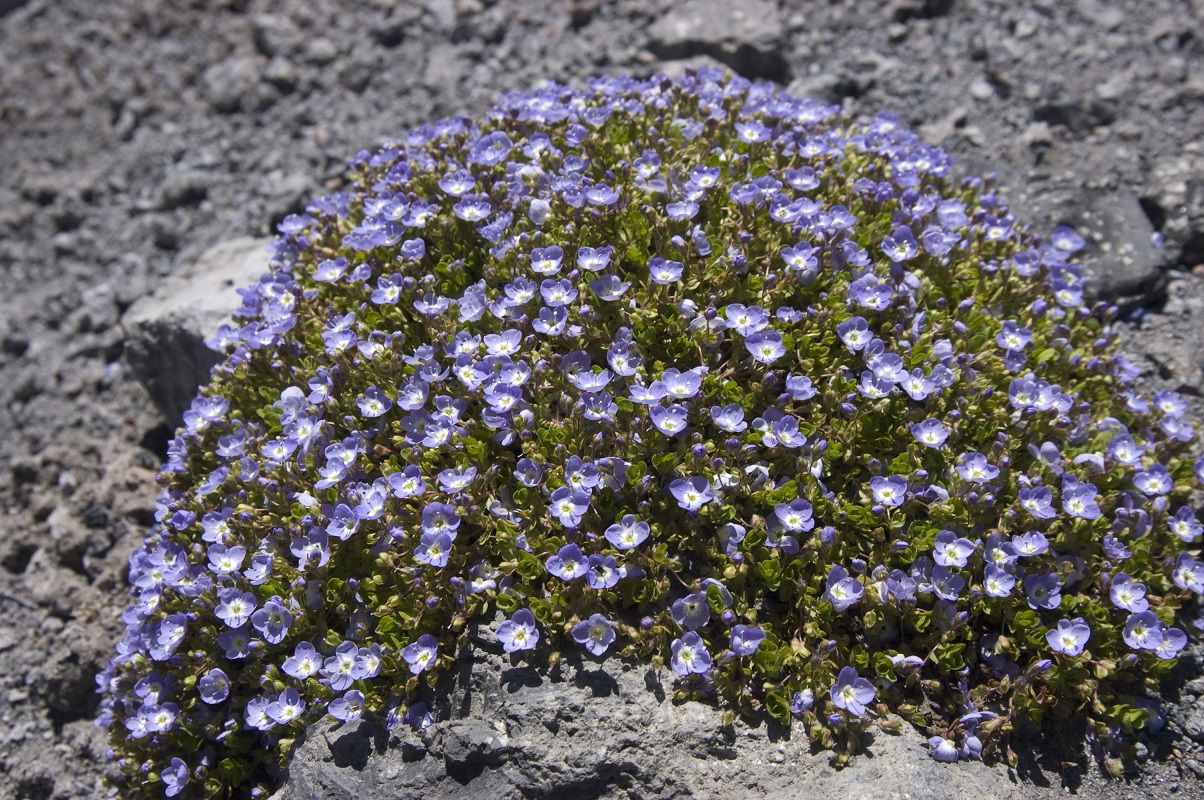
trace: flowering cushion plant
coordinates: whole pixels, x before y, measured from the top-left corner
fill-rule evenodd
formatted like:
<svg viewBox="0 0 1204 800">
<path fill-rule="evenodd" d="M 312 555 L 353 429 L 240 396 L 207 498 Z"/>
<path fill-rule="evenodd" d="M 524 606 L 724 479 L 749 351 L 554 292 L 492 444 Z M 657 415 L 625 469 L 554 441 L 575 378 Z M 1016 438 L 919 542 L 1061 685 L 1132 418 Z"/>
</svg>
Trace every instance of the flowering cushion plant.
<svg viewBox="0 0 1204 800">
<path fill-rule="evenodd" d="M 832 107 L 703 70 L 677 80 L 596 79 L 580 92 L 559 85 L 503 96 L 486 120 L 446 119 L 352 162 L 353 190 L 320 198 L 282 223 L 270 274 L 245 292 L 243 307 L 211 344 L 225 353 L 170 447 L 153 533 L 131 559 L 127 632 L 100 681 L 122 797 L 260 795 L 304 726 L 328 714 L 345 721 L 377 713 L 391 725 L 429 722 L 418 691 L 432 691 L 476 624 L 492 624 L 509 657 L 555 660 L 561 651 L 649 660 L 678 674 L 677 697 L 714 697 L 731 715 L 765 713 L 847 758 L 868 727 L 896 727 L 890 711 L 923 728 L 943 761 L 990 753 L 1019 720 L 1085 709 L 1099 738 L 1143 725 L 1150 712 L 1135 702 L 1185 647 L 1181 610 L 1204 586 L 1191 484 L 1204 476 L 1185 456 L 1195 433 L 1173 391 L 1146 399 L 1130 389 L 1137 371 L 1113 350 L 1112 307 L 1084 305 L 1078 236 L 1063 228 L 1043 242 L 1012 217 L 984 180 L 951 180 L 949 158 L 885 116 L 859 123 Z"/>
</svg>

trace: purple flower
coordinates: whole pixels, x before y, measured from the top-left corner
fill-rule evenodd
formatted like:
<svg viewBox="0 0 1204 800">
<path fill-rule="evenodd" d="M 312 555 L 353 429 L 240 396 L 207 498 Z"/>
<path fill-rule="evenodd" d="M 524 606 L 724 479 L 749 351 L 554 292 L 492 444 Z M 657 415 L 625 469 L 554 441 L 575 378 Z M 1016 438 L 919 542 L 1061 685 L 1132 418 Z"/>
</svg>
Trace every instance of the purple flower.
<svg viewBox="0 0 1204 800">
<path fill-rule="evenodd" d="M 1053 498 L 1051 490 L 1045 487 L 1020 489 L 1018 498 L 1020 506 L 1036 519 L 1048 519 L 1056 517 L 1058 513 L 1052 508 Z"/>
<path fill-rule="evenodd" d="M 678 625 L 689 630 L 694 630 L 705 626 L 710 621 L 710 609 L 705 592 L 696 592 L 674 601 L 670 608 L 671 616 Z"/>
<path fill-rule="evenodd" d="M 334 655 L 326 658 L 320 671 L 333 691 L 343 691 L 349 688 L 355 679 L 353 674 L 358 654 L 358 648 L 354 642 L 345 641 L 337 647 Z"/>
<path fill-rule="evenodd" d="M 563 580 L 572 580 L 584 576 L 588 567 L 588 561 L 577 544 L 568 544 L 560 548 L 557 554 L 548 558 L 545 565 L 549 573 Z"/>
<path fill-rule="evenodd" d="M 871 488 L 873 496 L 875 502 L 887 507 L 898 507 L 905 501 L 908 493 L 907 479 L 897 475 L 887 477 L 876 476 L 871 479 Z"/>
<path fill-rule="evenodd" d="M 821 598 L 830 602 L 837 613 L 842 613 L 860 600 L 864 592 L 863 588 L 856 578 L 850 577 L 843 567 L 837 565 L 832 567 L 827 578 L 826 589 Z"/>
<path fill-rule="evenodd" d="M 605 556 L 596 554 L 590 556 L 585 574 L 587 584 L 592 588 L 599 591 L 611 588 L 619 581 L 620 575 L 616 559 L 612 556 Z"/>
<path fill-rule="evenodd" d="M 597 272 L 605 268 L 609 263 L 614 248 L 610 246 L 596 248 L 586 247 L 579 248 L 576 263 L 582 270 Z"/>
<path fill-rule="evenodd" d="M 323 660 L 313 645 L 307 641 L 302 641 L 296 647 L 293 654 L 283 662 L 282 669 L 286 674 L 300 680 L 304 680 L 319 672 L 323 664 Z"/>
<path fill-rule="evenodd" d="M 987 563 L 984 568 L 983 588 L 988 595 L 994 597 L 1009 597 L 1017 579 L 1003 568 L 992 563 Z"/>
<path fill-rule="evenodd" d="M 563 249 L 555 244 L 545 248 L 535 248 L 532 252 L 530 258 L 531 269 L 538 274 L 555 274 L 561 267 L 563 256 Z M 591 248 L 582 248 L 583 251 L 588 250 L 593 253 Z"/>
<path fill-rule="evenodd" d="M 571 632 L 573 639 L 583 646 L 592 654 L 596 656 L 602 656 L 614 641 L 616 637 L 611 623 L 600 614 L 595 613 L 587 620 L 583 620 L 574 626 Z"/>
<path fill-rule="evenodd" d="M 681 279 L 684 265 L 678 261 L 668 261 L 663 258 L 657 257 L 650 260 L 649 268 L 652 281 L 657 284 L 664 285 L 675 283 Z"/>
<path fill-rule="evenodd" d="M 356 403 L 363 415 L 368 418 L 376 418 L 385 414 L 392 406 L 392 402 L 377 386 L 369 386 L 362 395 L 357 398 Z"/>
<path fill-rule="evenodd" d="M 1162 632 L 1162 641 L 1156 650 L 1156 654 L 1160 659 L 1169 660 L 1175 658 L 1179 653 L 1187 644 L 1187 637 L 1183 630 L 1176 628 L 1168 628 Z"/>
<path fill-rule="evenodd" d="M 441 569 L 447 565 L 452 549 L 452 539 L 447 533 L 424 533 L 421 538 L 420 543 L 414 550 L 414 557 L 416 561 Z"/>
<path fill-rule="evenodd" d="M 1109 592 L 1113 605 L 1118 608 L 1135 613 L 1140 613 L 1148 610 L 1149 604 L 1145 598 L 1147 591 L 1146 585 L 1134 581 L 1128 574 L 1121 572 L 1113 578 Z"/>
<path fill-rule="evenodd" d="M 1168 493 L 1173 487 L 1173 480 L 1165 466 L 1161 464 L 1155 464 L 1148 469 L 1136 474 L 1133 479 L 1134 485 L 1138 490 L 1147 495 L 1160 495 Z"/>
<path fill-rule="evenodd" d="M 928 447 L 936 449 L 941 447 L 948 438 L 949 432 L 940 421 L 934 418 L 930 418 L 919 423 L 912 425 L 910 429 L 913 436 L 916 440 Z"/>
<path fill-rule="evenodd" d="M 954 601 L 960 597 L 960 592 L 965 588 L 966 582 L 960 575 L 947 567 L 938 565 L 933 569 L 932 578 L 932 590 L 939 597 L 945 600 Z"/>
<path fill-rule="evenodd" d="M 1028 328 L 1020 326 L 1012 320 L 1005 320 L 1002 326 L 1002 331 L 997 335 L 996 340 L 997 345 L 1005 350 L 1016 351 L 1022 350 L 1030 344 L 1032 339 L 1032 331 Z"/>
<path fill-rule="evenodd" d="M 724 312 L 730 326 L 742 335 L 747 336 L 764 330 L 769 325 L 769 317 L 765 309 L 759 306 L 746 306 L 742 304 L 731 304 L 726 307 Z"/>
<path fill-rule="evenodd" d="M 424 507 L 422 515 L 422 529 L 425 534 L 445 534 L 454 541 L 460 522 L 460 518 L 455 511 L 455 507 L 449 504 L 438 502 L 431 502 Z"/>
<path fill-rule="evenodd" d="M 1099 490 L 1091 483 L 1081 483 L 1073 476 L 1066 473 L 1063 477 L 1063 508 L 1070 516 L 1091 520 L 1098 519 L 1102 512 L 1095 500 Z"/>
<path fill-rule="evenodd" d="M 777 521 L 784 530 L 795 532 L 805 532 L 814 529 L 813 509 L 810 503 L 802 498 L 798 498 L 788 504 L 778 504 L 775 508 L 774 514 Z"/>
<path fill-rule="evenodd" d="M 403 648 L 402 655 L 406 663 L 410 665 L 410 672 L 416 675 L 431 667 L 436 663 L 438 656 L 438 647 L 437 640 L 431 634 L 424 634 L 415 642 Z"/>
<path fill-rule="evenodd" d="M 1035 557 L 1048 551 L 1049 547 L 1046 537 L 1040 531 L 1029 531 L 1022 535 L 1016 535 L 1012 537 L 1012 544 L 1018 557 Z"/>
<path fill-rule="evenodd" d="M 837 325 L 837 334 L 849 349 L 855 352 L 864 348 L 874 338 L 868 327 L 867 321 L 863 317 L 855 316 Z"/>
<path fill-rule="evenodd" d="M 882 247 L 885 254 L 895 263 L 906 261 L 916 256 L 919 251 L 919 246 L 910 228 L 906 226 L 899 226 L 888 236 L 883 240 Z"/>
<path fill-rule="evenodd" d="M 265 641 L 271 644 L 278 644 L 283 640 L 292 622 L 292 615 L 286 607 L 280 597 L 274 596 L 264 604 L 264 606 L 252 613 L 250 619 L 252 626 L 261 633 Z"/>
<path fill-rule="evenodd" d="M 733 403 L 723 407 L 713 406 L 710 410 L 711 418 L 719 428 L 730 433 L 739 433 L 747 429 L 747 424 L 744 420 L 744 411 L 742 407 Z"/>
<path fill-rule="evenodd" d="M 619 277 L 612 275 L 605 275 L 597 279 L 589 281 L 590 288 L 602 301 L 611 302 L 619 299 L 631 286 L 631 282 L 623 282 Z"/>
<path fill-rule="evenodd" d="M 469 152 L 468 159 L 469 164 L 478 164 L 484 166 L 493 166 L 502 162 L 511 151 L 513 144 L 505 132 L 499 130 L 483 135 L 474 142 Z"/>
<path fill-rule="evenodd" d="M 1140 649 L 1157 650 L 1163 643 L 1162 623 L 1152 611 L 1145 611 L 1128 616 L 1122 635 L 1125 642 L 1133 649 Z"/>
<path fill-rule="evenodd" d="M 1079 617 L 1072 621 L 1065 619 L 1058 621 L 1056 629 L 1049 629 L 1046 634 L 1047 641 L 1053 650 L 1071 657 L 1078 656 L 1084 649 L 1091 633 L 1089 626 Z"/>
<path fill-rule="evenodd" d="M 295 689 L 290 687 L 281 692 L 265 709 L 265 713 L 274 721 L 279 724 L 287 724 L 301 717 L 304 713 L 306 705 L 299 692 Z"/>
<path fill-rule="evenodd" d="M 1104 536 L 1103 546 L 1104 552 L 1109 558 L 1120 561 L 1130 558 L 1133 554 L 1124 544 L 1112 534 L 1109 533 Z"/>
<path fill-rule="evenodd" d="M 328 707 L 329 714 L 336 719 L 346 723 L 356 722 L 362 716 L 365 706 L 365 699 L 363 693 L 357 690 L 350 690 L 330 703 Z"/>
<path fill-rule="evenodd" d="M 221 703 L 228 698 L 230 690 L 230 681 L 225 672 L 219 668 L 213 668 L 198 679 L 197 684 L 198 691 L 203 702 L 210 705 Z"/>
<path fill-rule="evenodd" d="M 874 700 L 876 693 L 872 685 L 867 679 L 859 677 L 855 669 L 846 665 L 841 671 L 835 683 L 830 690 L 830 696 L 834 705 L 858 717 L 863 716 L 866 711 L 866 705 Z"/>
<path fill-rule="evenodd" d="M 215 609 L 215 615 L 220 619 L 230 628 L 238 628 L 242 626 L 249 620 L 257 605 L 256 596 L 248 592 L 243 592 L 237 588 L 231 587 L 221 591 L 218 596 L 218 604 Z"/>
<path fill-rule="evenodd" d="M 940 566 L 966 567 L 969 558 L 974 552 L 976 548 L 975 544 L 964 537 L 958 538 L 953 531 L 943 530 L 936 535 L 934 546 L 934 560 Z"/>
<path fill-rule="evenodd" d="M 956 469 L 958 473 L 964 480 L 982 484 L 995 479 L 1000 473 L 999 468 L 989 463 L 984 455 L 976 452 L 969 452 L 959 457 Z"/>
<path fill-rule="evenodd" d="M 782 336 L 778 331 L 766 330 L 749 335 L 744 342 L 747 349 L 755 361 L 765 364 L 771 364 L 787 353 Z"/>
<path fill-rule="evenodd" d="M 510 653 L 522 650 L 529 650 L 534 648 L 540 637 L 533 614 L 528 609 L 519 609 L 510 619 L 503 622 L 497 630 L 497 638 L 503 645 L 505 652 Z"/>
<path fill-rule="evenodd" d="M 959 753 L 956 744 L 952 740 L 938 736 L 933 736 L 928 739 L 927 743 L 930 749 L 930 756 L 938 762 L 951 763 L 958 761 Z"/>
<path fill-rule="evenodd" d="M 1057 574 L 1028 575 L 1024 578 L 1023 585 L 1026 592 L 1029 607 L 1035 610 L 1042 608 L 1049 609 L 1057 609 L 1061 602 L 1061 582 Z"/>
<path fill-rule="evenodd" d="M 1204 594 L 1204 563 L 1196 562 L 1193 556 L 1188 553 L 1180 553 L 1176 560 L 1172 575 L 1174 583 L 1181 589 L 1189 589 L 1197 594 Z"/>
<path fill-rule="evenodd" d="M 586 493 L 568 486 L 562 486 L 552 492 L 550 511 L 565 528 L 573 528 L 578 525 L 589 507 L 590 495 Z"/>
<path fill-rule="evenodd" d="M 712 659 L 698 633 L 691 631 L 671 643 L 671 666 L 675 673 L 682 676 L 705 673 L 709 671 L 712 665 Z"/>
<path fill-rule="evenodd" d="M 673 481 L 669 487 L 671 493 L 677 500 L 680 507 L 688 511 L 697 511 L 705 504 L 715 499 L 710 483 L 705 477 L 693 477 L 688 479 L 678 479 Z"/>
<path fill-rule="evenodd" d="M 251 643 L 246 624 L 240 627 L 228 629 L 219 634 L 217 641 L 218 646 L 224 650 L 226 659 L 241 659 L 250 654 Z"/>
<path fill-rule="evenodd" d="M 245 559 L 246 549 L 242 546 L 227 547 L 219 542 L 209 546 L 207 551 L 209 563 L 209 570 L 218 575 L 226 575 L 240 570 Z"/>
<path fill-rule="evenodd" d="M 608 527 L 604 533 L 605 537 L 612 545 L 621 550 L 629 550 L 637 547 L 649 537 L 650 527 L 648 523 L 640 521 L 633 515 L 627 514 L 620 521 Z"/>
<path fill-rule="evenodd" d="M 173 757 L 169 766 L 160 771 L 160 778 L 164 786 L 164 793 L 166 797 L 173 797 L 181 793 L 188 781 L 189 773 L 187 764 L 178 757 Z"/>
<path fill-rule="evenodd" d="M 730 640 L 731 649 L 738 656 L 747 656 L 752 655 L 766 638 L 765 632 L 759 628 L 753 628 L 743 624 L 737 624 L 732 630 Z"/>
<path fill-rule="evenodd" d="M 667 436 L 676 437 L 683 435 L 686 431 L 688 414 L 687 409 L 680 405 L 672 405 L 667 407 L 659 406 L 652 406 L 649 410 L 649 417 L 656 428 L 663 434 Z"/>
<path fill-rule="evenodd" d="M 791 707 L 792 714 L 796 715 L 801 715 L 812 709 L 814 705 L 814 692 L 810 689 L 805 689 L 794 694 L 792 698 Z"/>
</svg>

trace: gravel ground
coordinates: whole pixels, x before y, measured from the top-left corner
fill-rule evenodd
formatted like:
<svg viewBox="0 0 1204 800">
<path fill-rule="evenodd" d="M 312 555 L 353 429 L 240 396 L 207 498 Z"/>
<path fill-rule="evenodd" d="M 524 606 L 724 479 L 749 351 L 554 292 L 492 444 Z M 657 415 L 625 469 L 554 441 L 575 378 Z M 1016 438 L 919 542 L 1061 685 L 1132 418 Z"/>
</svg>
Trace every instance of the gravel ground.
<svg viewBox="0 0 1204 800">
<path fill-rule="evenodd" d="M 1004 196 L 1038 231 L 1073 223 L 1092 242 L 1088 258 L 1104 294 L 1125 301 L 1133 318 L 1127 339 L 1152 387 L 1172 387 L 1190 396 L 1200 421 L 1204 363 L 1204 143 L 1204 3 L 1199 0 L 1045 0 L 1025 3 L 978 0 L 833 0 L 811 3 L 759 0 L 370 0 L 342 4 L 328 0 L 0 0 L 0 435 L 0 799 L 97 797 L 105 738 L 93 728 L 93 679 L 119 629 L 126 556 L 151 520 L 155 470 L 180 410 L 177 398 L 152 398 L 127 365 L 123 311 L 214 245 L 238 236 L 262 236 L 310 196 L 339 187 L 347 157 L 436 116 L 482 113 L 497 92 L 552 79 L 576 85 L 598 72 L 676 73 L 693 63 L 718 63 L 860 112 L 890 111 L 950 152 L 965 171 L 999 171 Z M 1198 648 L 1168 690 L 1168 731 L 1141 745 L 1150 754 L 1123 783 L 1083 782 L 1084 764 L 1042 777 L 1088 796 L 1204 797 L 1204 679 Z"/>
</svg>

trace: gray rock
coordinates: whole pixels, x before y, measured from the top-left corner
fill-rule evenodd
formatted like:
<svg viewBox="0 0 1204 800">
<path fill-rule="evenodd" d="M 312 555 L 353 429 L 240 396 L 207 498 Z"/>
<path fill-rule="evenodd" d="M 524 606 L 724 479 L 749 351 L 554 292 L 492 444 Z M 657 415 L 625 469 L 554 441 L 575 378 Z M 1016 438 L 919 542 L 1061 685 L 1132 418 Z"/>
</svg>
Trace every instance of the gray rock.
<svg viewBox="0 0 1204 800">
<path fill-rule="evenodd" d="M 745 77 L 789 81 L 789 67 L 782 55 L 782 40 L 785 29 L 776 4 L 762 0 L 734 3 L 727 0 L 688 0 L 673 6 L 649 28 L 649 49 L 660 58 L 670 60 L 706 55 L 722 62 Z"/>
<path fill-rule="evenodd" d="M 1072 171 L 1061 171 L 1056 173 L 1032 172 L 1022 177 L 1000 173 L 1000 194 L 1017 218 L 1031 224 L 1035 231 L 1046 235 L 1059 225 L 1070 225 L 1088 244 L 1078 255 L 1089 278 L 1088 292 L 1107 299 L 1126 298 L 1151 299 L 1163 290 L 1166 251 L 1155 249 L 1150 242 L 1154 230 L 1137 197 L 1130 189 L 1102 185 L 1098 178 Z"/>
<path fill-rule="evenodd" d="M 169 279 L 152 294 L 139 300 L 123 316 L 121 323 L 126 333 L 125 360 L 136 379 L 147 388 L 156 404 L 169 420 L 176 420 L 189 405 L 199 384 L 206 380 L 209 370 L 218 360 L 218 355 L 204 344 L 242 303 L 236 289 L 253 284 L 268 268 L 267 248 L 271 239 L 239 238 L 219 245 L 204 253 L 194 266 Z"/>
<path fill-rule="evenodd" d="M 218 111 L 230 113 L 245 107 L 249 110 L 253 103 L 254 92 L 262 71 L 259 60 L 251 57 L 235 56 L 215 64 L 206 69 L 202 76 L 202 86 L 206 100 Z"/>
<path fill-rule="evenodd" d="M 551 675 L 497 653 L 477 649 L 462 657 L 450 686 L 441 687 L 435 722 L 418 733 L 403 724 L 390 733 L 373 723 L 313 725 L 294 752 L 285 782 L 272 800 L 373 800 L 377 798 L 420 797 L 431 800 L 592 797 L 597 798 L 839 798 L 843 800 L 940 800 L 977 797 L 1005 800 L 1034 797 L 1032 788 L 1013 783 L 1004 768 L 975 763 L 946 766 L 931 760 L 920 734 L 907 727 L 900 736 L 878 732 L 847 769 L 831 768 L 831 753 L 812 753 L 801 725 L 789 732 L 772 723 L 724 725 L 720 708 L 699 702 L 675 703 L 671 698 L 673 674 L 610 658 L 599 664 L 569 653 Z"/>
</svg>

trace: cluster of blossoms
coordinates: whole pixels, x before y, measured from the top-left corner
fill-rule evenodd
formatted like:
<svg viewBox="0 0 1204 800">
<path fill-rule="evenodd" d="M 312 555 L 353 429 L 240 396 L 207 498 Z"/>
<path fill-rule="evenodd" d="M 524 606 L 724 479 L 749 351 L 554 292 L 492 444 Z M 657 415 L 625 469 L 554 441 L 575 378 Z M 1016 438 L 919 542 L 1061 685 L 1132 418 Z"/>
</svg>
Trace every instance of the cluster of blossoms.
<svg viewBox="0 0 1204 800">
<path fill-rule="evenodd" d="M 1181 606 L 1204 590 L 1191 481 L 1204 482 L 1204 463 L 1184 459 L 1195 433 L 1173 391 L 1146 398 L 1131 390 L 1135 368 L 1112 349 L 1111 308 L 1084 306 L 1078 236 L 1063 228 L 1043 242 L 1016 221 L 981 179 L 951 180 L 949 158 L 885 116 L 857 123 L 835 108 L 725 75 L 698 71 L 678 80 L 597 79 L 581 92 L 557 85 L 503 97 L 487 120 L 446 119 L 352 162 L 354 191 L 323 197 L 282 223 L 270 274 L 244 293 L 244 306 L 211 344 L 226 354 L 170 446 L 153 533 L 129 561 L 133 598 L 116 656 L 99 679 L 123 797 L 215 797 L 261 792 L 297 734 L 314 719 L 378 714 L 391 725 L 430 723 L 423 703 L 476 624 L 494 624 L 500 648 L 518 658 L 637 656 L 675 671 L 678 697 L 714 697 L 731 712 L 800 721 L 814 743 L 848 755 L 868 726 L 891 727 L 890 710 L 926 730 L 936 759 L 979 757 L 1019 720 L 1086 708 L 1097 736 L 1142 725 L 1149 713 L 1134 702 L 1186 644 Z"/>
</svg>

